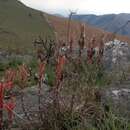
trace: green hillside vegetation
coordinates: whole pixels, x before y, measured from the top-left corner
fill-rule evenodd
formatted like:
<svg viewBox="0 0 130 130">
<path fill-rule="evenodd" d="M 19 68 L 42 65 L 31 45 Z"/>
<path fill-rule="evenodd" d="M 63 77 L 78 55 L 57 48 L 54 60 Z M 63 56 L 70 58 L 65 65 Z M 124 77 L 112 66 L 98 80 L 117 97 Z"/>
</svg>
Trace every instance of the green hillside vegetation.
<svg viewBox="0 0 130 130">
<path fill-rule="evenodd" d="M 0 0 L 0 48 L 4 49 L 23 50 L 23 49 L 27 51 L 32 49 L 32 42 L 36 37 L 40 35 L 44 36 L 49 35 L 49 36 L 53 36 L 53 31 L 49 25 L 46 21 L 44 16 L 42 12 L 27 7 L 19 1 L 15 0 Z"/>
</svg>

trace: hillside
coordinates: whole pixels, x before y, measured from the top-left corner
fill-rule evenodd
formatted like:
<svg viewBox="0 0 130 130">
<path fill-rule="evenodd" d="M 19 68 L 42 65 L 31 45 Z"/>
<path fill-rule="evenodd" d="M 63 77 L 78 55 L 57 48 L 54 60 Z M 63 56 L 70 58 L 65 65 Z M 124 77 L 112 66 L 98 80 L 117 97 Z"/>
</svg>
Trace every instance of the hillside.
<svg viewBox="0 0 130 130">
<path fill-rule="evenodd" d="M 130 14 L 121 13 L 123 14 L 119 14 L 115 15 L 117 14 L 100 15 L 99 16 L 95 15 L 77 15 L 73 16 L 74 21 L 75 20 L 78 20 L 84 22 L 85 22 L 94 26 L 104 29 L 105 31 L 114 32 L 115 32 L 128 21 L 130 20 Z M 118 34 L 127 35 L 129 35 L 130 37 L 130 23 L 124 27 L 119 31 L 118 30 Z"/>
<path fill-rule="evenodd" d="M 20 2 L 16 0 L 0 0 L 0 48 L 5 49 L 21 49 L 28 50 L 32 48 L 32 40 L 38 36 L 39 35 L 53 35 L 53 31 L 52 30 L 46 21 L 43 15 L 40 11 L 37 11 L 26 6 Z"/>
<path fill-rule="evenodd" d="M 46 14 L 47 15 L 45 15 L 51 25 L 56 33 L 59 40 L 66 40 L 67 31 L 67 27 L 68 21 L 66 18 L 63 18 L 59 17 Z M 111 33 L 104 31 L 103 30 L 96 27 L 92 26 L 88 24 L 87 23 L 85 27 L 86 37 L 86 42 L 87 40 L 86 45 L 89 42 L 93 35 L 94 36 L 95 36 L 97 41 L 97 45 L 99 43 L 100 37 L 102 34 L 105 34 L 105 40 L 107 41 L 111 40 L 112 36 L 112 33 Z M 76 45 L 78 44 L 77 41 L 79 39 L 80 33 L 80 24 L 81 26 L 80 22 L 76 21 L 72 21 L 71 24 L 71 36 L 75 39 L 75 43 Z M 130 39 L 126 36 L 116 35 L 116 38 L 122 41 L 130 43 Z"/>
</svg>

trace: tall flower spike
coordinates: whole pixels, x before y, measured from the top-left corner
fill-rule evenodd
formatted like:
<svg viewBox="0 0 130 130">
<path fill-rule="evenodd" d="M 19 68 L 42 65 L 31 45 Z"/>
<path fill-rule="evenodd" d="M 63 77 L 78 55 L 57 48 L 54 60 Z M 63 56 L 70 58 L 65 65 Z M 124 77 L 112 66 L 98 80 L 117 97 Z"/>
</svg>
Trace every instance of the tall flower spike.
<svg viewBox="0 0 130 130">
<path fill-rule="evenodd" d="M 0 129 L 2 129 L 3 123 L 3 102 L 4 98 L 3 100 L 4 96 L 3 97 L 4 92 L 3 83 L 0 83 Z"/>
<path fill-rule="evenodd" d="M 71 35 L 70 42 L 70 49 L 69 47 L 70 51 L 71 53 L 73 49 L 73 43 L 74 41 L 72 36 Z"/>
<path fill-rule="evenodd" d="M 101 35 L 100 43 L 99 44 L 99 48 L 98 59 L 98 63 L 100 63 L 102 59 L 104 52 L 104 35 L 105 34 Z"/>
<path fill-rule="evenodd" d="M 88 63 L 91 64 L 93 63 L 94 50 L 95 40 L 96 42 L 95 37 L 94 35 L 89 44 L 87 53 Z"/>
<path fill-rule="evenodd" d="M 80 37 L 78 42 L 79 46 L 79 58 L 80 58 L 82 54 L 82 50 L 84 49 L 85 41 L 85 25 L 83 23 L 81 26 L 81 32 Z"/>
<path fill-rule="evenodd" d="M 40 62 L 39 67 L 39 79 L 40 81 L 43 80 L 45 72 L 45 70 L 46 62 Z"/>
<path fill-rule="evenodd" d="M 62 76 L 63 68 L 64 70 L 64 65 L 66 60 L 65 56 L 58 56 L 58 59 L 56 69 L 56 84 L 58 85 L 61 80 Z"/>
</svg>

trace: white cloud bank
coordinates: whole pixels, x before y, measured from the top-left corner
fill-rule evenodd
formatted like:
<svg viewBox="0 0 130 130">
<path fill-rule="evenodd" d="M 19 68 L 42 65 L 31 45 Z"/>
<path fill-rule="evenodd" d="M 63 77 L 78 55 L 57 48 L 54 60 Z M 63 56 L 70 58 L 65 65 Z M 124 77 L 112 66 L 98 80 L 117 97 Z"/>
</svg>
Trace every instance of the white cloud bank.
<svg viewBox="0 0 130 130">
<path fill-rule="evenodd" d="M 130 13 L 130 0 L 20 0 L 25 4 L 33 8 L 37 9 L 51 13 L 66 14 L 67 14 L 69 9 L 72 10 L 77 10 L 78 8 L 78 13 L 85 13 L 83 14 L 90 13 L 99 14 L 116 13 Z"/>
</svg>

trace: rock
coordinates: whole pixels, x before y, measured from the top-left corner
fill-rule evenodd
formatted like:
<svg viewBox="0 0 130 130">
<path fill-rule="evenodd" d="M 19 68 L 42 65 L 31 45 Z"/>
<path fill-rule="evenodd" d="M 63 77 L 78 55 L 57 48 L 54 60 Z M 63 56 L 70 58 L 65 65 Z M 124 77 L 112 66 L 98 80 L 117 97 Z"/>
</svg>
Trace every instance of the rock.
<svg viewBox="0 0 130 130">
<path fill-rule="evenodd" d="M 32 60 L 33 56 L 29 54 L 17 54 L 13 52 L 10 52 L 0 49 L 0 59 L 1 63 L 6 63 L 10 61 L 11 60 L 20 60 L 25 62 L 26 63 L 27 63 Z"/>
<path fill-rule="evenodd" d="M 111 41 L 105 44 L 104 53 L 103 59 L 104 67 L 109 70 L 122 69 L 128 69 L 128 68 L 130 65 L 130 46 L 129 44 L 125 42 L 121 42 L 121 41 L 115 39 L 114 41 Z"/>
<path fill-rule="evenodd" d="M 128 118 L 129 120 L 130 114 L 130 90 L 129 86 L 127 86 L 123 84 L 118 84 L 120 85 L 114 85 L 104 91 L 104 93 L 102 97 L 102 100 L 103 104 L 108 104 L 106 105 L 110 104 L 111 109 L 117 114 L 120 116 L 125 117 L 123 118 Z"/>
<path fill-rule="evenodd" d="M 38 86 L 32 86 L 34 87 L 29 87 L 22 90 L 22 92 L 17 95 L 16 98 L 16 105 L 15 110 L 14 110 L 16 114 L 15 117 L 15 121 L 16 119 L 18 123 L 19 122 L 26 120 L 26 116 L 25 115 L 22 107 L 22 103 L 21 98 L 23 93 L 24 99 L 24 105 L 26 112 L 27 110 L 29 115 L 30 114 L 34 112 L 38 111 L 39 102 L 38 93 Z M 41 107 L 42 107 L 47 103 L 51 103 L 52 101 L 52 95 L 50 91 L 49 93 L 50 89 L 49 86 L 48 86 L 44 84 L 43 84 L 41 88 Z M 36 118 L 33 114 L 34 119 L 37 118 L 37 116 Z"/>
</svg>

